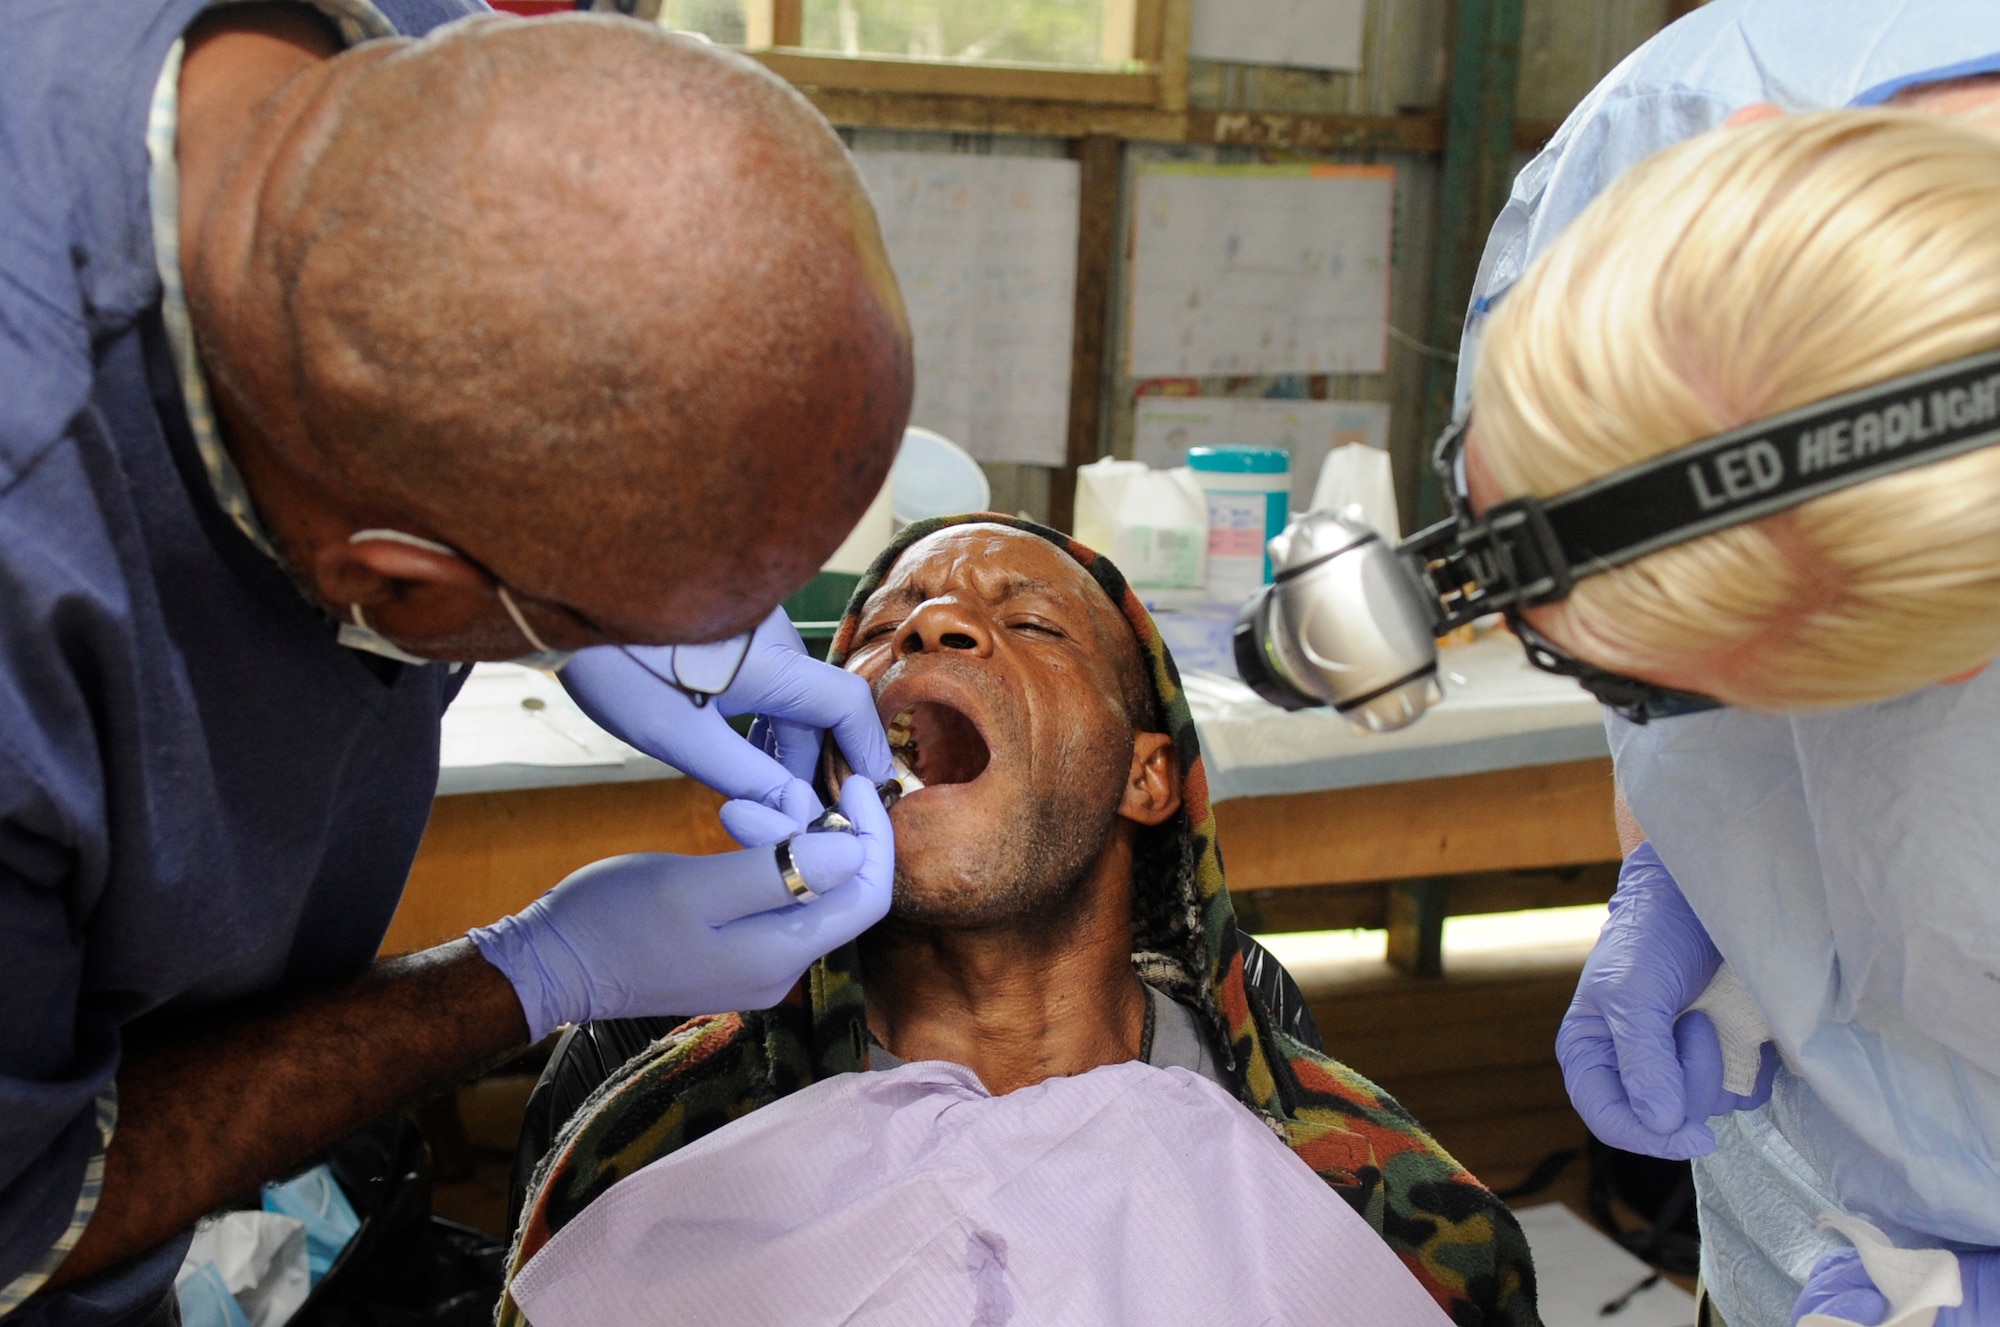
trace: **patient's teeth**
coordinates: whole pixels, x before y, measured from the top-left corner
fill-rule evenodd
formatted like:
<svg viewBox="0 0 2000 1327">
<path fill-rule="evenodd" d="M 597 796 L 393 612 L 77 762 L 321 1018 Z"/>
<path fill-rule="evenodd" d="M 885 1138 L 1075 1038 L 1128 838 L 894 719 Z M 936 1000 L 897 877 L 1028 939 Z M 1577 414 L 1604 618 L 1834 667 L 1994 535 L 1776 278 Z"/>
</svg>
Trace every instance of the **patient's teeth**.
<svg viewBox="0 0 2000 1327">
<path fill-rule="evenodd" d="M 895 716 L 886 729 L 892 753 L 893 768 L 906 793 L 913 792 L 925 786 L 912 771 L 917 758 L 914 707 L 908 707 Z"/>
</svg>

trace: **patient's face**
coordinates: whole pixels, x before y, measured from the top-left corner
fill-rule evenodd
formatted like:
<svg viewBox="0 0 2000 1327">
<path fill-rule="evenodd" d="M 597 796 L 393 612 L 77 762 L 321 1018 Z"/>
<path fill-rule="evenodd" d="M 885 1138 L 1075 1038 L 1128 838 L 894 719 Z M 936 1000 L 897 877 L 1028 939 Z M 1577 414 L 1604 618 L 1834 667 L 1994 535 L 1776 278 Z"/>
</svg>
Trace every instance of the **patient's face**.
<svg viewBox="0 0 2000 1327">
<path fill-rule="evenodd" d="M 1121 668 L 1137 667 L 1138 648 L 1122 616 L 1082 567 L 1042 538 L 1002 526 L 976 525 L 946 529 L 910 547 L 864 607 L 846 666 L 870 681 L 893 742 L 925 786 L 892 809 L 898 852 L 893 916 L 918 924 L 970 927 L 1011 924 L 1055 908 L 1098 858 L 1114 825 L 1133 759 L 1133 730 L 1125 705 Z"/>
</svg>

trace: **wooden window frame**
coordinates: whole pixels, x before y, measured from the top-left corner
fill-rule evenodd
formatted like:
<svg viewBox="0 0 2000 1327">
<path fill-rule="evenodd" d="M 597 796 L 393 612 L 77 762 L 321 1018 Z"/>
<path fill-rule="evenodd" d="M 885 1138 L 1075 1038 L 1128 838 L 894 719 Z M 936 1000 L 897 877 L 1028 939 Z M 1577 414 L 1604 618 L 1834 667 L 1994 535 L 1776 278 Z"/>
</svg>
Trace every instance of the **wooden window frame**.
<svg viewBox="0 0 2000 1327">
<path fill-rule="evenodd" d="M 799 88 L 837 92 L 993 99 L 1180 111 L 1186 107 L 1188 34 L 1192 0 L 1104 0 L 1104 57 L 1126 68 L 1097 70 L 995 61 L 941 61 L 883 55 L 848 56 L 803 48 L 804 0 L 746 0 L 747 33 L 744 51 Z"/>
</svg>

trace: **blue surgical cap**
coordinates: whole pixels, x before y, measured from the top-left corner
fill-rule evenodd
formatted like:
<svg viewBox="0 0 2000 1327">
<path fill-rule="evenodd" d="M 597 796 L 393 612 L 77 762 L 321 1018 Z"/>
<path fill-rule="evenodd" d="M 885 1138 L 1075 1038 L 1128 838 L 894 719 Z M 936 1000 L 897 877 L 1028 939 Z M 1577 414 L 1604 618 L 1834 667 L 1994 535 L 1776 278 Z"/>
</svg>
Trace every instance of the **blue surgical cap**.
<svg viewBox="0 0 2000 1327">
<path fill-rule="evenodd" d="M 1519 175 L 1484 250 L 1463 340 L 1457 387 L 1458 411 L 1465 408 L 1483 315 L 1596 195 L 1630 166 L 1653 153 L 1720 126 L 1735 110 L 1765 101 L 1794 112 L 1879 104 L 1906 88 L 1930 82 L 2000 71 L 2000 4 L 1992 0 L 1714 0 L 1649 40 L 1611 72 L 1568 117 L 1548 145 Z"/>
</svg>

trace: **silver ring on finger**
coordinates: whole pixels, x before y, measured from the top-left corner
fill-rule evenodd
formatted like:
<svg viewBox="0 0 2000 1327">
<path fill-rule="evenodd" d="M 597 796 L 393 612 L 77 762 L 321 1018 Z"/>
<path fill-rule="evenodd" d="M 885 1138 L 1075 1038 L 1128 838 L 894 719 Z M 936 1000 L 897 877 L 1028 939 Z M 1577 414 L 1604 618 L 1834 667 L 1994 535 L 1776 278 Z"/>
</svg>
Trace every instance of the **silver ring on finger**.
<svg viewBox="0 0 2000 1327">
<path fill-rule="evenodd" d="M 778 841 L 774 849 L 777 868 L 785 886 L 795 901 L 803 903 L 815 900 L 820 896 L 811 888 L 794 860 L 790 839 Z"/>
</svg>

